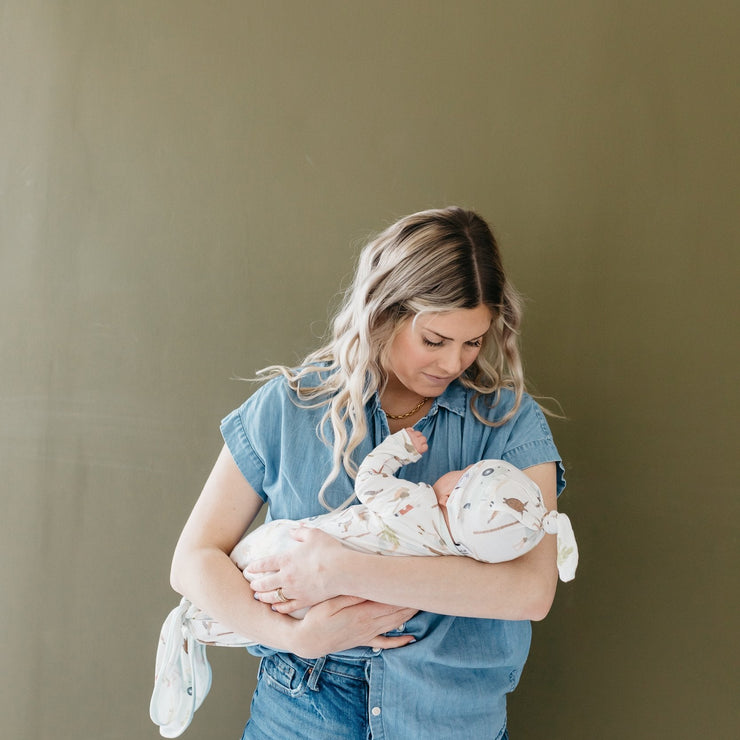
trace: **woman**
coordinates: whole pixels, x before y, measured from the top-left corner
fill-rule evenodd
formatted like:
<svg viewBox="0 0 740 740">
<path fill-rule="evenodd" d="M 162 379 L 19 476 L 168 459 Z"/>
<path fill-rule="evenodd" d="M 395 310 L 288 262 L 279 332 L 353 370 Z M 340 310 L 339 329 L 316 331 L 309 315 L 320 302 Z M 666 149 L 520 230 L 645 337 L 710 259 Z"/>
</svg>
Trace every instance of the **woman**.
<svg viewBox="0 0 740 740">
<path fill-rule="evenodd" d="M 263 658 L 244 738 L 506 738 L 506 694 L 516 687 L 530 645 L 530 620 L 544 618 L 553 600 L 557 578 L 555 538 L 549 535 L 527 555 L 505 564 L 484 564 L 468 558 L 391 558 L 354 552 L 317 530 L 300 531 L 294 555 L 262 560 L 250 568 L 258 576 L 249 584 L 227 556 L 267 500 L 270 518 L 300 518 L 350 504 L 356 463 L 389 434 L 412 425 L 427 436 L 430 453 L 402 473 L 412 481 L 431 480 L 485 458 L 504 459 L 525 472 L 540 487 L 547 509 L 555 509 L 557 495 L 564 486 L 560 458 L 541 410 L 525 392 L 517 340 L 520 312 L 517 296 L 505 277 L 494 236 L 480 216 L 457 207 L 413 214 L 392 225 L 363 249 L 354 281 L 336 318 L 330 342 L 307 357 L 298 369 L 267 368 L 272 379 L 222 422 L 224 447 L 178 542 L 172 565 L 172 587 L 235 631 L 257 635 L 263 646 L 251 650 Z M 313 605 L 305 620 L 293 620 L 286 613 Z"/>
</svg>

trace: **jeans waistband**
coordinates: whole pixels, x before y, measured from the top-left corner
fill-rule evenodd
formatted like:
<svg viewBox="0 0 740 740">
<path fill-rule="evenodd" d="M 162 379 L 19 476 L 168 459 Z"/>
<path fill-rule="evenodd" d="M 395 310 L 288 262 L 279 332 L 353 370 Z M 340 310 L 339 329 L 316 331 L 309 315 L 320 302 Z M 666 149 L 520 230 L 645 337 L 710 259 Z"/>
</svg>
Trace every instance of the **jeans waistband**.
<svg viewBox="0 0 740 740">
<path fill-rule="evenodd" d="M 326 672 L 358 680 L 366 680 L 367 670 L 372 658 L 344 658 L 340 659 L 330 656 L 323 656 L 317 659 L 306 659 L 290 654 L 290 659 L 299 665 L 303 666 L 310 671 L 309 685 L 310 689 L 315 687 L 321 674 Z"/>
</svg>

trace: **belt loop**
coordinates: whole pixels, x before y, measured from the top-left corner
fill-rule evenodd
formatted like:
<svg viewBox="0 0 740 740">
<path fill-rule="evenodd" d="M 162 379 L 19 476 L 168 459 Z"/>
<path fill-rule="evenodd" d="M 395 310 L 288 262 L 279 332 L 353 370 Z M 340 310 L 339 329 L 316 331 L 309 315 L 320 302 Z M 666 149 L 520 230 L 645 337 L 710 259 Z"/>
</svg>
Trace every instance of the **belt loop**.
<svg viewBox="0 0 740 740">
<path fill-rule="evenodd" d="M 327 658 L 326 656 L 323 656 L 318 658 L 314 664 L 309 670 L 310 675 L 307 684 L 308 688 L 313 691 L 318 691 L 318 681 Z"/>
</svg>

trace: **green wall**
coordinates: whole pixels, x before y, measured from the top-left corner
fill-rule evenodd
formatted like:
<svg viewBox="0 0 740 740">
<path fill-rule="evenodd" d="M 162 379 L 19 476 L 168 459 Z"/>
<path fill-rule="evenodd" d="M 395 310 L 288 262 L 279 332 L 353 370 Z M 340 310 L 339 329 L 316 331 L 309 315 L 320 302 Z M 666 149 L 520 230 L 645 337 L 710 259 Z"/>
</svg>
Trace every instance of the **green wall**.
<svg viewBox="0 0 740 740">
<path fill-rule="evenodd" d="M 583 560 L 576 581 L 561 587 L 552 614 L 536 627 L 531 658 L 510 710 L 513 739 L 735 738 L 738 726 L 738 478 L 737 306 L 740 148 L 737 144 L 740 6 L 730 2 L 301 2 L 162 0 L 6 0 L 0 3 L 0 542 L 0 733 L 3 737 L 113 740 L 158 737 L 147 713 L 158 629 L 176 599 L 168 585 L 169 559 L 179 532 L 220 446 L 218 421 L 251 390 L 234 379 L 271 362 L 292 362 L 313 346 L 364 236 L 406 212 L 455 202 L 481 211 L 497 229 L 510 272 L 529 302 L 523 339 L 528 372 L 536 393 L 557 397 L 569 419 L 553 426 L 567 463 L 569 488 L 561 503 L 575 524 Z M 255 665 L 241 650 L 211 650 L 215 686 L 185 738 L 237 738 L 246 718 Z"/>
</svg>

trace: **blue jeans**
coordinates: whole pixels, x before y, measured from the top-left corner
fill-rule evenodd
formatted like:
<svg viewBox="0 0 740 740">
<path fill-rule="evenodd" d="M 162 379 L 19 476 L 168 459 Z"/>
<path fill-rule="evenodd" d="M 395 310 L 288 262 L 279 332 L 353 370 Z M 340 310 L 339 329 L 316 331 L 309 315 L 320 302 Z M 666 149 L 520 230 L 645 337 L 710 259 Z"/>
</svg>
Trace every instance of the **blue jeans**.
<svg viewBox="0 0 740 740">
<path fill-rule="evenodd" d="M 337 660 L 325 657 L 314 660 L 306 660 L 290 654 L 278 653 L 261 659 L 258 682 L 252 701 L 249 718 L 241 740 L 373 740 L 372 715 L 378 710 L 370 707 L 369 676 L 373 659 Z M 392 736 L 384 736 L 384 740 L 413 740 L 404 736 L 402 727 Z M 500 740 L 509 740 L 505 730 Z"/>
<path fill-rule="evenodd" d="M 338 661 L 331 659 L 305 660 L 293 655 L 279 653 L 262 659 L 258 675 L 258 684 L 252 700 L 249 719 L 241 740 L 309 740 L 325 738 L 353 740 L 367 740 L 371 738 L 368 720 L 368 687 L 366 676 L 368 660 Z"/>
</svg>

